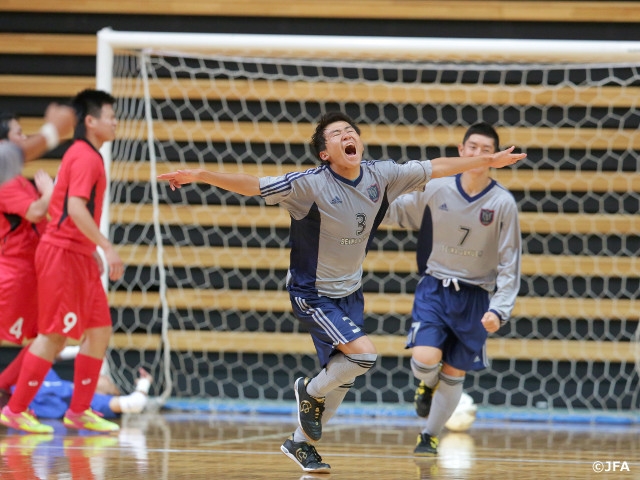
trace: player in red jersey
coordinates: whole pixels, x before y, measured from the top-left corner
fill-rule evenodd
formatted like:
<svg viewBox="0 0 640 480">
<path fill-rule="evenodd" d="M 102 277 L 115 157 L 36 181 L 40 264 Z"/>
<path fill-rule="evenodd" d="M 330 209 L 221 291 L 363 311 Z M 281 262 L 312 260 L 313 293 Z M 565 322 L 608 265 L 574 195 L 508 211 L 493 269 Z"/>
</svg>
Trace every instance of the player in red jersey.
<svg viewBox="0 0 640 480">
<path fill-rule="evenodd" d="M 0 412 L 0 423 L 12 428 L 35 433 L 52 433 L 52 427 L 41 423 L 28 412 L 28 406 L 39 389 L 57 354 L 65 345 L 68 338 L 82 340 L 74 365 L 74 389 L 72 399 L 63 421 L 68 428 L 85 429 L 102 432 L 116 431 L 120 426 L 102 418 L 89 408 L 96 388 L 102 363 L 111 335 L 112 323 L 106 295 L 101 281 L 102 261 L 96 250 L 96 245 L 104 251 L 110 279 L 116 280 L 123 275 L 123 264 L 116 250 L 99 229 L 106 183 L 106 177 L 103 160 L 99 150 L 105 142 L 114 141 L 117 123 L 113 107 L 114 99 L 110 94 L 97 90 L 84 90 L 74 98 L 73 105 L 78 121 L 72 146 L 64 154 L 56 180 L 49 208 L 51 218 L 36 250 L 35 263 L 38 287 L 38 335 L 25 354 L 15 390 L 9 402 Z"/>
<path fill-rule="evenodd" d="M 47 173 L 41 170 L 34 175 L 35 185 L 21 174 L 0 185 L 0 342 L 5 341 L 20 345 L 26 340 L 35 338 L 37 331 L 37 303 L 33 298 L 36 287 L 36 275 L 34 265 L 34 259 L 36 247 L 46 225 L 46 215 L 53 188 L 53 181 Z M 26 139 L 16 114 L 3 111 L 0 115 L 0 141 L 9 141 L 19 145 Z M 0 407 L 5 406 L 10 396 L 9 389 L 17 380 L 25 348 L 0 374 Z"/>
</svg>

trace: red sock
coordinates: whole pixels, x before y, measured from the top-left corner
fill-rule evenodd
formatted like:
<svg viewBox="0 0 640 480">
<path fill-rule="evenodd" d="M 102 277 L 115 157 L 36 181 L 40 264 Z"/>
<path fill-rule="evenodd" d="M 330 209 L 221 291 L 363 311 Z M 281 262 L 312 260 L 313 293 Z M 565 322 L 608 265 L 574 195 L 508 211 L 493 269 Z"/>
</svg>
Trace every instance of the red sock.
<svg viewBox="0 0 640 480">
<path fill-rule="evenodd" d="M 78 354 L 74 362 L 74 388 L 70 405 L 68 409 L 75 413 L 81 413 L 89 409 L 96 389 L 102 364 L 102 359 L 98 359 L 82 354 Z"/>
<path fill-rule="evenodd" d="M 29 405 L 35 396 L 43 381 L 52 366 L 52 363 L 33 354 L 25 348 L 26 352 L 23 357 L 22 364 L 22 368 L 16 383 L 16 388 L 8 404 L 10 410 L 14 413 L 20 413 L 26 411 Z"/>
<path fill-rule="evenodd" d="M 29 350 L 29 346 L 26 346 L 21 349 L 19 353 L 0 374 L 0 389 L 4 390 L 9 391 L 12 386 L 16 385 L 21 369 L 25 353 Z"/>
</svg>

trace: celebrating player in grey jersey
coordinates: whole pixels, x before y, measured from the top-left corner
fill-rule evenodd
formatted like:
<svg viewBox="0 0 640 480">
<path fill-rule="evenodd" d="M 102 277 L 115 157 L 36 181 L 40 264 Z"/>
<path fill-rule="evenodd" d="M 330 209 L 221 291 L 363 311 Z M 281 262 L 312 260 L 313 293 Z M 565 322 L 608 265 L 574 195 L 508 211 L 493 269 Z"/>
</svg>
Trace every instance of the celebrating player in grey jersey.
<svg viewBox="0 0 640 480">
<path fill-rule="evenodd" d="M 389 204 L 401 194 L 422 189 L 430 179 L 447 176 L 478 167 L 501 167 L 515 163 L 527 155 L 513 152 L 513 147 L 500 152 L 470 157 L 440 158 L 429 161 L 409 161 L 401 165 L 391 161 L 363 161 L 364 148 L 358 127 L 350 117 L 338 112 L 329 112 L 321 118 L 311 139 L 311 146 L 323 164 L 316 168 L 275 177 L 259 177 L 238 173 L 234 174 L 213 172 L 201 169 L 182 170 L 157 176 L 162 180 L 167 180 L 174 189 L 191 182 L 205 183 L 244 195 L 261 195 L 267 204 L 281 204 L 291 215 L 290 240 L 291 248 L 287 287 L 295 316 L 309 329 L 323 370 L 313 378 L 298 378 L 293 386 L 298 404 L 298 429 L 281 445 L 281 450 L 307 472 L 329 472 L 330 466 L 322 461 L 312 442 L 320 439 L 323 425 L 331 418 L 358 376 L 367 372 L 375 363 L 377 356 L 375 346 L 363 331 L 364 317 L 364 302 L 361 283 L 362 267 L 368 246 L 385 214 Z"/>
<path fill-rule="evenodd" d="M 417 456 L 437 455 L 438 436 L 461 399 L 465 371 L 486 367 L 485 347 L 487 335 L 498 330 L 510 317 L 520 285 L 521 240 L 516 201 L 507 190 L 490 177 L 489 166 L 484 166 L 453 176 L 430 181 L 422 192 L 414 192 L 401 196 L 392 203 L 383 222 L 419 230 L 417 252 L 418 270 L 423 275 L 416 289 L 407 348 L 412 348 L 411 368 L 414 374 L 420 381 L 415 397 L 417 415 L 428 418 L 414 451 Z M 469 127 L 459 148 L 460 156 L 469 156 L 493 154 L 499 147 L 499 137 L 494 128 L 483 122 Z"/>
</svg>

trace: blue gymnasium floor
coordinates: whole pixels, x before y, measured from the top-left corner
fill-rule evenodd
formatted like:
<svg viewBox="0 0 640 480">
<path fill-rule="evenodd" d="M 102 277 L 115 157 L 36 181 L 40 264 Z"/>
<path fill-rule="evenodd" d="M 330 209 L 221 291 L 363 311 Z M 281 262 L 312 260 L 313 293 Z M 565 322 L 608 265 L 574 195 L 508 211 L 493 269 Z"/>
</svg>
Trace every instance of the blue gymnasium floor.
<svg viewBox="0 0 640 480">
<path fill-rule="evenodd" d="M 498 422 L 519 422 L 528 423 L 592 425 L 596 424 L 633 426 L 640 425 L 640 411 L 610 412 L 569 411 L 560 409 L 536 409 L 489 407 L 478 406 L 477 421 Z M 218 399 L 189 399 L 171 398 L 163 406 L 164 411 L 201 412 L 208 412 L 220 414 L 240 414 L 295 415 L 295 401 L 275 402 L 249 401 L 222 401 Z M 412 405 L 386 405 L 382 407 L 371 404 L 356 404 L 346 402 L 337 410 L 341 416 L 355 419 L 369 419 L 373 417 L 390 420 L 399 423 L 408 422 L 415 423 L 415 412 Z"/>
</svg>

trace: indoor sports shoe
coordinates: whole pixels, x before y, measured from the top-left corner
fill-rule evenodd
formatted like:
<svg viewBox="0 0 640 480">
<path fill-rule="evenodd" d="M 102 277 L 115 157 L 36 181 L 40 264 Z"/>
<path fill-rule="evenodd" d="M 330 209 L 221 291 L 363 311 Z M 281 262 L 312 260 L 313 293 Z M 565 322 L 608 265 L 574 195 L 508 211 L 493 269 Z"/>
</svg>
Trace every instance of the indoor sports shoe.
<svg viewBox="0 0 640 480">
<path fill-rule="evenodd" d="M 52 426 L 43 424 L 28 411 L 17 413 L 11 411 L 8 405 L 4 407 L 0 413 L 0 424 L 4 425 L 10 428 L 30 433 L 37 433 L 44 434 L 53 433 L 54 430 Z"/>
<path fill-rule="evenodd" d="M 417 456 L 432 456 L 437 455 L 438 451 L 437 449 L 439 441 L 437 436 L 431 436 L 427 434 L 422 433 L 417 436 L 417 444 L 414 450 L 414 454 Z"/>
<path fill-rule="evenodd" d="M 70 410 L 66 411 L 63 421 L 64 427 L 82 430 L 87 430 L 106 433 L 119 431 L 120 428 L 118 424 L 105 419 L 98 413 L 90 409 L 89 409 L 81 413 L 75 413 Z"/>
<path fill-rule="evenodd" d="M 281 447 L 281 451 L 288 457 L 301 467 L 303 471 L 307 472 L 322 473 L 330 473 L 330 465 L 323 462 L 321 457 L 316 450 L 314 446 L 306 442 L 294 442 L 292 434 L 285 441 Z"/>
<path fill-rule="evenodd" d="M 421 381 L 418 386 L 415 392 L 414 399 L 414 405 L 416 410 L 416 414 L 420 417 L 426 418 L 429 414 L 431 406 L 432 400 L 433 395 L 437 387 L 437 385 L 433 388 L 427 387 L 423 381 Z"/>
<path fill-rule="evenodd" d="M 322 433 L 322 426 L 321 422 L 322 416 L 325 406 L 324 407 L 325 397 L 316 398 L 308 394 L 306 390 L 306 386 L 309 382 L 310 378 L 299 377 L 294 384 L 294 389 L 298 406 L 298 422 L 303 432 L 310 440 L 315 441 L 320 440 Z"/>
</svg>

